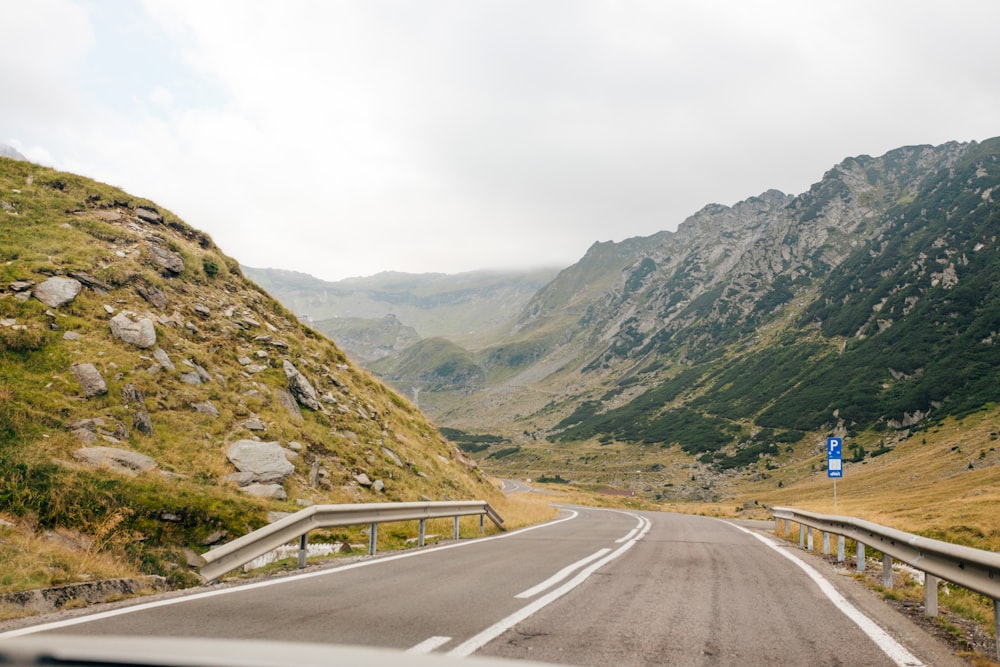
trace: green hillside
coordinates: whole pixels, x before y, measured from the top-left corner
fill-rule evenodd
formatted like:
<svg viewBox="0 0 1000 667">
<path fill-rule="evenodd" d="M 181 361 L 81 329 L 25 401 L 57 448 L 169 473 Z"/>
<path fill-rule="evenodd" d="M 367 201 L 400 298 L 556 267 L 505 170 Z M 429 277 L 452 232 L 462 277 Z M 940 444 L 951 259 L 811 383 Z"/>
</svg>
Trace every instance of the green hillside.
<svg viewBox="0 0 1000 667">
<path fill-rule="evenodd" d="M 0 520 L 0 590 L 107 575 L 109 568 L 165 575 L 179 583 L 190 582 L 184 548 L 197 553 L 219 539 L 231 539 L 267 522 L 269 512 L 291 512 L 311 503 L 497 498 L 496 492 L 471 462 L 407 401 L 349 361 L 333 343 L 307 326 L 243 275 L 236 261 L 222 254 L 209 237 L 153 203 L 89 179 L 7 159 L 0 159 Z M 240 448 L 253 450 L 278 472 L 258 474 L 240 463 Z M 45 535 L 69 535 L 68 542 L 51 545 Z"/>
</svg>

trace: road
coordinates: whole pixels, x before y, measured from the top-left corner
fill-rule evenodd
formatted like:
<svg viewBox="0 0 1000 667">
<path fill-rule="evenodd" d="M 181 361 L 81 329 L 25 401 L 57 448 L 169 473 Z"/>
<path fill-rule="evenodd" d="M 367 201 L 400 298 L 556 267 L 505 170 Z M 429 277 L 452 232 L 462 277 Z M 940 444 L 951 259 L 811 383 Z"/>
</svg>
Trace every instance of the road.
<svg viewBox="0 0 1000 667">
<path fill-rule="evenodd" d="M 236 587 L 208 587 L 190 595 L 156 600 L 73 618 L 59 619 L 0 634 L 0 638 L 29 632 L 304 641 L 386 647 L 421 653 L 475 654 L 575 665 L 902 665 L 909 664 L 964 665 L 949 650 L 846 577 L 832 574 L 829 564 L 792 546 L 722 520 L 677 514 L 571 508 L 558 521 L 514 533 L 409 551 Z"/>
</svg>

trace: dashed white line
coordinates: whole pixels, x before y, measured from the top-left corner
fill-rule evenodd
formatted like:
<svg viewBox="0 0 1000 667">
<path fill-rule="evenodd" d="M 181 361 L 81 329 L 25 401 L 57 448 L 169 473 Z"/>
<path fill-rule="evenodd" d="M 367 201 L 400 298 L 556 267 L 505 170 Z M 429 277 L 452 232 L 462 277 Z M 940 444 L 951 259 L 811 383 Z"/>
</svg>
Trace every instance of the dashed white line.
<svg viewBox="0 0 1000 667">
<path fill-rule="evenodd" d="M 470 655 L 518 623 L 527 618 L 569 592 L 584 582 L 597 570 L 621 556 L 639 541 L 650 529 L 652 523 L 642 517 L 637 517 L 639 521 L 639 533 L 631 540 L 586 568 L 569 581 L 467 640 L 447 653 L 448 655 L 463 657 Z"/>
<path fill-rule="evenodd" d="M 605 555 L 612 550 L 604 548 L 587 557 L 567 566 L 549 578 L 535 586 L 521 593 L 515 595 L 515 598 L 530 598 L 560 582 L 578 569 L 590 562 Z"/>
<path fill-rule="evenodd" d="M 428 654 L 452 640 L 452 637 L 442 636 L 433 636 L 405 651 L 405 653 L 412 654 Z"/>
</svg>

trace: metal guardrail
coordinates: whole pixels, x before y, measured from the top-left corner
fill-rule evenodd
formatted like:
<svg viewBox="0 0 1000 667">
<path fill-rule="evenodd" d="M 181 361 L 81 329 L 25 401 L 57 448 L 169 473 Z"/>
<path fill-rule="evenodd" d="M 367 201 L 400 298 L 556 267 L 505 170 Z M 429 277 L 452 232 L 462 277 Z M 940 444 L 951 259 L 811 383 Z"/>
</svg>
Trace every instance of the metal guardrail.
<svg viewBox="0 0 1000 667">
<path fill-rule="evenodd" d="M 865 570 L 865 546 L 870 547 L 883 553 L 883 584 L 888 588 L 892 587 L 892 559 L 897 559 L 924 573 L 925 581 L 925 616 L 936 617 L 938 610 L 938 580 L 945 580 L 993 599 L 997 658 L 1000 659 L 1000 553 L 982 550 L 923 537 L 852 517 L 819 514 L 791 508 L 773 507 L 771 511 L 775 519 L 776 533 L 788 535 L 791 521 L 799 524 L 799 545 L 813 550 L 813 534 L 807 528 L 823 531 L 823 553 L 831 554 L 829 535 L 838 535 L 837 559 L 841 562 L 845 561 L 844 548 L 845 538 L 856 541 L 856 571 Z"/>
<path fill-rule="evenodd" d="M 480 515 L 480 531 L 484 528 L 484 516 L 488 518 L 503 531 L 503 518 L 485 501 L 445 501 L 439 502 L 377 503 L 369 504 L 317 505 L 307 508 L 200 555 L 205 562 L 200 568 L 200 575 L 208 581 L 214 581 L 224 574 L 296 539 L 300 540 L 299 567 L 304 567 L 308 532 L 315 529 L 354 525 L 370 524 L 369 553 L 374 555 L 376 549 L 377 525 L 381 523 L 419 520 L 419 546 L 424 545 L 426 519 L 454 517 L 454 538 L 459 539 L 459 520 L 461 516 Z"/>
</svg>

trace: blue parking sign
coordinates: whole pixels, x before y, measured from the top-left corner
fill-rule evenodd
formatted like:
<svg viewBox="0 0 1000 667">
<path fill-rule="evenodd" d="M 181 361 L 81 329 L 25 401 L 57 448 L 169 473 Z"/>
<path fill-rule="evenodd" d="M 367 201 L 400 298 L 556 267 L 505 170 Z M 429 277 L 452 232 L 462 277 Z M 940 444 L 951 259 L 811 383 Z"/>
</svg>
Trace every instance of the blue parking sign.
<svg viewBox="0 0 1000 667">
<path fill-rule="evenodd" d="M 828 457 L 827 468 L 828 478 L 840 478 L 843 476 L 842 453 L 842 439 L 835 437 L 829 437 L 827 441 L 827 451 Z"/>
</svg>

